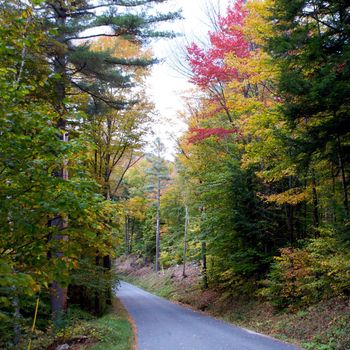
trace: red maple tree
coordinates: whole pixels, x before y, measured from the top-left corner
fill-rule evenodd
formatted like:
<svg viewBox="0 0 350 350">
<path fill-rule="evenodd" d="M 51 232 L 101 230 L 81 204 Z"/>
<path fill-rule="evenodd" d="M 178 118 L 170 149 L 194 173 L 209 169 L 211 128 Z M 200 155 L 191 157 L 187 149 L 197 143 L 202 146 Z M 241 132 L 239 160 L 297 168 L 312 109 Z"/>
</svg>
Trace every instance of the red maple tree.
<svg viewBox="0 0 350 350">
<path fill-rule="evenodd" d="M 190 81 L 203 89 L 207 88 L 211 88 L 213 84 L 226 83 L 231 80 L 239 78 L 239 72 L 234 68 L 226 66 L 225 60 L 226 54 L 233 54 L 239 57 L 247 57 L 249 54 L 249 44 L 244 36 L 243 31 L 244 20 L 247 12 L 243 7 L 243 0 L 239 0 L 227 8 L 226 16 L 218 18 L 218 30 L 214 32 L 209 32 L 210 47 L 204 49 L 199 47 L 196 43 L 192 43 L 187 49 L 188 54 L 187 59 L 190 65 L 193 74 Z"/>
<path fill-rule="evenodd" d="M 196 143 L 203 140 L 213 136 L 217 137 L 217 139 L 223 139 L 228 135 L 233 134 L 237 134 L 238 133 L 237 129 L 227 129 L 220 127 L 217 128 L 191 128 L 190 127 L 189 132 L 192 136 L 188 137 L 188 143 Z"/>
<path fill-rule="evenodd" d="M 208 33 L 210 45 L 205 49 L 194 43 L 187 47 L 187 59 L 190 65 L 192 72 L 192 77 L 190 81 L 208 93 L 211 104 L 210 113 L 225 113 L 232 125 L 233 123 L 233 118 L 227 104 L 227 100 L 225 94 L 225 87 L 227 83 L 235 79 L 240 79 L 240 74 L 237 69 L 226 64 L 225 59 L 228 54 L 232 54 L 243 59 L 249 55 L 249 43 L 246 39 L 243 30 L 244 22 L 247 12 L 244 7 L 244 0 L 238 0 L 228 6 L 225 16 L 218 18 L 218 30 Z M 191 144 L 212 136 L 216 136 L 222 140 L 227 134 L 237 133 L 237 129 L 211 128 L 193 128 L 189 130 L 192 134 L 188 140 Z M 208 112 L 204 111 L 203 118 L 208 117 Z"/>
</svg>

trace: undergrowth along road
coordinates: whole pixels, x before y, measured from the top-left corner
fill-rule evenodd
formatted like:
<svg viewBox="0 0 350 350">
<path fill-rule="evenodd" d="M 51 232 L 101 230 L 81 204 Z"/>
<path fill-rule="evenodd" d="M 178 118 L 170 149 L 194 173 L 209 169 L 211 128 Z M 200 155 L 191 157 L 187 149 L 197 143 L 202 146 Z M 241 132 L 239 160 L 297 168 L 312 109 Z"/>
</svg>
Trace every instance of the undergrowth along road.
<svg viewBox="0 0 350 350">
<path fill-rule="evenodd" d="M 231 323 L 298 345 L 306 350 L 350 350 L 350 301 L 348 297 L 342 296 L 326 300 L 304 309 L 277 311 L 268 303 L 258 298 L 254 299 L 245 297 L 225 299 L 217 289 L 202 290 L 200 280 L 200 270 L 195 264 L 189 265 L 187 278 L 182 279 L 182 266 L 174 266 L 157 273 L 153 271 L 152 266 L 136 266 L 133 259 L 129 257 L 117 263 L 120 276 L 126 281 L 137 285 L 150 292 L 174 301 L 188 305 L 195 309 L 202 310 Z"/>
</svg>

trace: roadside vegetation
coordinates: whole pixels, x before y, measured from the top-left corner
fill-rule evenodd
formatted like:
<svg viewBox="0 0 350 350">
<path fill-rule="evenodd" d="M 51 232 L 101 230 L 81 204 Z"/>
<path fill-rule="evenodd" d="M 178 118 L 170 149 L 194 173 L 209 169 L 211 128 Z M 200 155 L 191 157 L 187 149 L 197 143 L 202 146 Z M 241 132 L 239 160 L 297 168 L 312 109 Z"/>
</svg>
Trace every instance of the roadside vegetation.
<svg viewBox="0 0 350 350">
<path fill-rule="evenodd" d="M 88 340 L 107 341 L 99 349 L 118 348 L 112 329 L 118 330 L 120 321 L 112 316 L 90 322 L 78 323 L 79 316 L 86 317 L 70 309 L 74 305 L 96 317 L 102 317 L 109 311 L 112 303 L 112 289 L 116 282 L 112 271 L 112 262 L 118 242 L 116 237 L 120 226 L 120 203 L 123 192 L 119 187 L 127 170 L 144 155 L 142 151 L 153 112 L 153 104 L 146 95 L 145 80 L 156 61 L 149 49 L 149 38 L 169 38 L 175 36 L 170 32 L 158 30 L 157 24 L 179 18 L 178 12 L 163 12 L 157 6 L 160 1 L 146 0 L 139 1 L 85 0 L 0 0 L 0 295 L 0 349 L 17 349 L 28 340 L 38 298 L 40 302 L 37 328 L 40 332 L 43 344 L 62 335 L 62 341 L 86 334 Z M 76 326 L 66 328 L 66 322 L 73 322 Z"/>
<path fill-rule="evenodd" d="M 199 311 L 203 311 L 233 324 L 295 344 L 304 349 L 315 350 L 348 350 L 350 342 L 350 303 L 348 298 L 344 296 L 335 297 L 302 309 L 277 310 L 267 301 L 261 298 L 248 296 L 227 297 L 219 290 L 215 288 L 203 289 L 201 282 L 201 274 L 200 267 L 195 264 L 189 264 L 187 271 L 187 277 L 183 279 L 182 272 L 183 266 L 170 267 L 159 272 L 155 272 L 153 266 L 149 264 L 144 266 L 138 265 L 136 256 L 119 258 L 119 273 L 123 280 L 136 285 L 150 292 L 175 302 L 181 303 Z"/>
<path fill-rule="evenodd" d="M 66 315 L 61 319 L 62 324 L 60 330 L 55 330 L 52 324 L 48 327 L 44 320 L 39 318 L 38 321 L 40 328 L 36 330 L 34 335 L 29 333 L 28 336 L 23 338 L 21 347 L 26 349 L 30 338 L 32 340 L 30 349 L 45 350 L 67 349 L 78 350 L 133 350 L 134 336 L 132 328 L 128 318 L 129 316 L 119 300 L 113 299 L 113 306 L 106 315 L 98 318 L 77 308 L 72 307 L 68 309 Z"/>
</svg>

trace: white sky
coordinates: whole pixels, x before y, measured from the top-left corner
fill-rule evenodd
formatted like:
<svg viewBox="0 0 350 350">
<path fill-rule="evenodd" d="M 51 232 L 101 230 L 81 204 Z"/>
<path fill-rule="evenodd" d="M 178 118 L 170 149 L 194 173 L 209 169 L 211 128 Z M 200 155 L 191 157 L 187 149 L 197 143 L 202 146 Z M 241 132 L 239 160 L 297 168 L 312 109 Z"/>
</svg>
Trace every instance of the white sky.
<svg viewBox="0 0 350 350">
<path fill-rule="evenodd" d="M 186 95 L 191 87 L 186 78 L 174 69 L 174 61 L 178 60 L 184 49 L 185 43 L 195 41 L 206 38 L 210 22 L 206 14 L 206 7 L 215 6 L 219 3 L 224 11 L 230 0 L 170 0 L 166 7 L 172 10 L 182 8 L 184 20 L 179 20 L 164 26 L 184 35 L 182 38 L 166 40 L 162 39 L 153 44 L 153 48 L 155 56 L 166 61 L 155 66 L 148 83 L 150 95 L 152 96 L 158 113 L 157 122 L 152 126 L 156 137 L 160 137 L 167 149 L 167 158 L 172 159 L 176 148 L 175 143 L 172 138 L 180 135 L 186 128 L 185 123 L 181 121 L 177 112 L 183 109 L 183 102 L 181 97 Z"/>
</svg>

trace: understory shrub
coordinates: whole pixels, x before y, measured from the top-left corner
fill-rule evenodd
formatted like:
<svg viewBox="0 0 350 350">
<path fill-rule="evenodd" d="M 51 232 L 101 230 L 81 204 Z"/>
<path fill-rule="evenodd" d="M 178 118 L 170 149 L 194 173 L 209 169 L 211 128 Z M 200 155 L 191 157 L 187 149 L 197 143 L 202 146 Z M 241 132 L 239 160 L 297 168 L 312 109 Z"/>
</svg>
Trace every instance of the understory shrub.
<svg viewBox="0 0 350 350">
<path fill-rule="evenodd" d="M 332 236 L 327 236 L 310 240 L 304 248 L 296 248 L 288 247 L 280 250 L 281 255 L 275 258 L 270 271 L 267 287 L 262 290 L 261 294 L 267 297 L 273 305 L 279 308 L 284 308 L 288 307 L 297 308 L 302 306 L 311 305 L 321 300 L 342 294 L 348 294 L 350 291 L 350 254 L 349 247 L 343 242 Z"/>
</svg>

